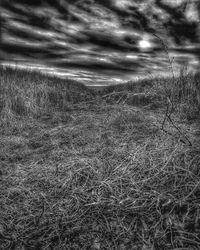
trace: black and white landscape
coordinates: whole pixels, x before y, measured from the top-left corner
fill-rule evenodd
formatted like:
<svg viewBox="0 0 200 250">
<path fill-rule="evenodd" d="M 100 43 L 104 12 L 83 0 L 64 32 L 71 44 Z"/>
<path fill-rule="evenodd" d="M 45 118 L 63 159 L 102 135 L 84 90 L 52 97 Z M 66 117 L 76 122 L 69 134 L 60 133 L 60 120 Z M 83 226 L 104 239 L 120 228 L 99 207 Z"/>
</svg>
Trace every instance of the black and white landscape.
<svg viewBox="0 0 200 250">
<path fill-rule="evenodd" d="M 200 250 L 200 74 L 199 70 L 200 52 L 200 0 L 0 0 L 0 250 L 91 250 Z"/>
</svg>

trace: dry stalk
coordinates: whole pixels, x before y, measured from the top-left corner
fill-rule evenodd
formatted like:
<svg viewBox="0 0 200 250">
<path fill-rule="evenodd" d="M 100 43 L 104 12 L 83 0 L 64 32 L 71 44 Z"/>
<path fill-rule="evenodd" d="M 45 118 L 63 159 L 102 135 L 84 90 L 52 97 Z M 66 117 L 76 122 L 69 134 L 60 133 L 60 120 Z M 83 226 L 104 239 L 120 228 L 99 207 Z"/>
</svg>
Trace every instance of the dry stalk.
<svg viewBox="0 0 200 250">
<path fill-rule="evenodd" d="M 167 105 L 165 115 L 162 123 L 161 130 L 165 132 L 166 132 L 166 130 L 164 128 L 165 123 L 167 119 L 173 127 L 177 130 L 179 134 L 185 138 L 188 142 L 191 147 L 192 145 L 192 144 L 188 137 L 185 135 L 175 123 L 171 117 L 175 110 L 176 104 L 175 106 L 173 95 L 173 91 L 165 89 L 164 88 L 166 95 L 167 101 Z M 171 59 L 169 52 L 168 46 L 166 44 L 158 35 L 154 34 L 153 34 L 161 43 L 167 56 L 171 71 L 172 75 L 172 85 L 173 89 L 175 85 L 175 76 L 173 66 L 173 58 Z M 184 140 L 179 140 L 182 142 L 186 144 Z M 171 135 L 173 134 L 167 131 L 168 134 L 172 134 Z"/>
</svg>

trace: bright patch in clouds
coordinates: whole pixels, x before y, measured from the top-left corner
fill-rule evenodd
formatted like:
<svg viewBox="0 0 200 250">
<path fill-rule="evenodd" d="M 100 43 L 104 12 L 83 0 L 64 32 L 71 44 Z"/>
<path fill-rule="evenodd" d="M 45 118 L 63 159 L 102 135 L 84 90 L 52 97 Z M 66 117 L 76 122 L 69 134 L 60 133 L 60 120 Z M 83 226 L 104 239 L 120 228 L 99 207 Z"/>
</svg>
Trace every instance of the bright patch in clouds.
<svg viewBox="0 0 200 250">
<path fill-rule="evenodd" d="M 144 40 L 140 40 L 138 43 L 140 49 L 143 50 L 148 50 L 152 48 L 150 47 L 152 47 L 150 42 L 148 40 L 142 39 Z"/>
<path fill-rule="evenodd" d="M 185 0 L 165 0 L 165 3 L 172 6 L 176 7 L 181 5 L 183 3 L 187 1 Z"/>
<path fill-rule="evenodd" d="M 126 55 L 125 58 L 130 59 L 136 59 L 134 60 L 138 59 L 138 55 L 134 55 L 128 54 L 130 55 Z"/>
<path fill-rule="evenodd" d="M 115 0 L 113 1 L 115 5 L 115 6 L 121 9 L 123 9 L 127 8 L 127 7 L 132 5 L 132 2 L 129 0 Z"/>
</svg>

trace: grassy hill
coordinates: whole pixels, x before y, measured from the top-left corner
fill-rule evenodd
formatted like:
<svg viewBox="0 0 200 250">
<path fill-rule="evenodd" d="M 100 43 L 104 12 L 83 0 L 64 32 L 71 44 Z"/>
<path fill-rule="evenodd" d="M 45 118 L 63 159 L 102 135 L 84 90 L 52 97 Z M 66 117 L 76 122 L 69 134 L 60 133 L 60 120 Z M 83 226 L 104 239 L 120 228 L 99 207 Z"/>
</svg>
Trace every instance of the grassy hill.
<svg viewBox="0 0 200 250">
<path fill-rule="evenodd" d="M 99 91 L 91 89 L 78 82 L 46 76 L 39 73 L 0 68 L 0 75 L 0 216 L 0 249 L 139 249 L 143 250 L 172 249 L 200 249 L 200 216 L 199 212 L 200 192 L 200 119 L 200 79 L 198 75 L 186 74 L 174 79 L 153 79 L 137 82 L 130 82 L 124 85 L 109 86 Z"/>
</svg>

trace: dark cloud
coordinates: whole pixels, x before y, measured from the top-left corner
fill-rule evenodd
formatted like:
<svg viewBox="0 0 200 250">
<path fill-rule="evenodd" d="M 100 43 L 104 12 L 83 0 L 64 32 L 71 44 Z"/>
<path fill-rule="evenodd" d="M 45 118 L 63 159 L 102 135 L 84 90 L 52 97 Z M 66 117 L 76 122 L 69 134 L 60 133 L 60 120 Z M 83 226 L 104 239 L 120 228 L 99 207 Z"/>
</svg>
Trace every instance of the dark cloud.
<svg viewBox="0 0 200 250">
<path fill-rule="evenodd" d="M 35 47 L 27 46 L 22 43 L 20 44 L 16 44 L 2 43 L 1 45 L 1 49 L 9 55 L 13 55 L 13 56 L 17 54 L 19 55 L 32 57 L 36 57 L 41 56 L 46 52 L 39 47 Z"/>
<path fill-rule="evenodd" d="M 34 42 L 40 41 L 41 43 L 45 41 L 45 38 L 38 34 L 34 34 L 34 36 L 30 33 L 29 33 L 25 30 L 10 26 L 10 27 L 7 28 L 7 31 L 10 36 L 17 37 L 24 39 L 28 39 L 29 41 Z"/>
<path fill-rule="evenodd" d="M 103 63 L 98 63 L 90 62 L 86 61 L 85 63 L 83 62 L 62 62 L 59 61 L 55 63 L 56 66 L 64 68 L 65 67 L 70 68 L 68 67 L 77 68 L 88 69 L 102 71 L 102 70 L 106 70 L 110 71 L 117 70 L 115 71 L 120 70 L 122 72 L 132 71 L 133 69 L 126 67 L 123 66 L 125 65 L 119 65 Z M 139 68 L 139 63 L 135 63 L 134 68 L 136 69 L 137 65 Z M 131 66 L 133 66 L 132 64 Z"/>
<path fill-rule="evenodd" d="M 119 39 L 116 37 L 112 37 L 112 35 L 102 33 L 98 32 L 85 32 L 84 34 L 88 35 L 87 36 L 87 41 L 98 46 L 99 47 L 106 50 L 117 50 L 126 52 L 131 50 L 138 51 L 139 51 L 139 49 L 125 42 L 121 39 Z"/>
<path fill-rule="evenodd" d="M 27 0 L 29 1 L 23 0 L 8 0 L 10 1 L 3 0 L 3 3 L 9 2 L 9 5 L 16 4 L 26 5 L 31 6 L 40 6 L 42 5 L 44 1 L 42 0 Z"/>
<path fill-rule="evenodd" d="M 188 4 L 188 1 L 184 1 L 176 8 L 165 3 L 161 0 L 156 0 L 156 5 L 161 9 L 167 13 L 168 13 L 170 17 L 169 20 L 165 21 L 164 22 L 163 26 L 168 30 L 171 37 L 175 39 L 176 43 L 181 44 L 183 43 L 181 42 L 185 42 L 185 39 L 189 40 L 194 43 L 198 41 L 198 35 L 199 37 L 198 31 L 199 33 L 198 28 L 199 25 L 197 21 L 191 21 L 187 19 L 185 14 L 186 12 L 186 8 Z"/>
</svg>

